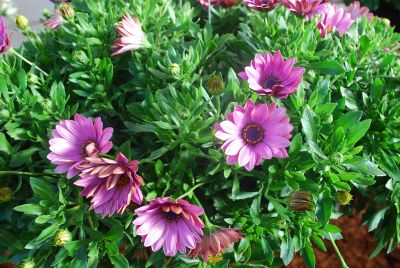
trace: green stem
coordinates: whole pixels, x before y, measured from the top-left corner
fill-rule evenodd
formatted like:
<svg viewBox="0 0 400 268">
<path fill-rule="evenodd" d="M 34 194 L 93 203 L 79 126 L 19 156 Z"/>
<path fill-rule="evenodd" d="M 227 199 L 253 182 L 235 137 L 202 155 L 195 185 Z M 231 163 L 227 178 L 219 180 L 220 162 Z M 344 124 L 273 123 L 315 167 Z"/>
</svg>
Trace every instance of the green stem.
<svg viewBox="0 0 400 268">
<path fill-rule="evenodd" d="M 214 229 L 214 225 L 211 223 L 206 214 L 207 213 L 203 213 L 202 215 L 204 219 L 205 226 L 210 232 Z M 198 199 L 194 193 L 192 197 L 196 203 L 201 207 L 203 207 L 202 205 Z"/>
<path fill-rule="evenodd" d="M 207 182 L 202 182 L 198 184 L 197 184 L 190 189 L 186 192 L 180 196 L 175 199 L 181 199 L 192 193 L 193 193 L 194 190 L 201 186 L 205 185 L 206 183 Z"/>
<path fill-rule="evenodd" d="M 334 240 L 329 232 L 328 233 L 329 237 L 332 244 L 338 257 L 340 262 L 342 266 L 342 268 L 349 268 L 346 263 L 337 246 Z"/>
<path fill-rule="evenodd" d="M 275 198 L 266 194 L 264 194 L 264 197 L 270 201 L 274 201 L 280 203 L 286 204 L 286 201 L 278 199 Z"/>
<path fill-rule="evenodd" d="M 48 76 L 48 74 L 39 67 L 30 61 L 20 54 L 15 50 L 12 48 L 9 50 L 15 55 L 25 62 L 27 63 L 41 72 L 46 76 Z"/>
<path fill-rule="evenodd" d="M 208 0 L 208 19 L 211 26 L 212 22 L 212 18 L 211 9 L 212 8 L 211 4 L 211 0 Z"/>
<path fill-rule="evenodd" d="M 35 173 L 19 171 L 0 171 L 0 176 L 11 175 L 19 175 L 34 176 L 38 176 L 45 175 L 40 173 Z"/>
</svg>

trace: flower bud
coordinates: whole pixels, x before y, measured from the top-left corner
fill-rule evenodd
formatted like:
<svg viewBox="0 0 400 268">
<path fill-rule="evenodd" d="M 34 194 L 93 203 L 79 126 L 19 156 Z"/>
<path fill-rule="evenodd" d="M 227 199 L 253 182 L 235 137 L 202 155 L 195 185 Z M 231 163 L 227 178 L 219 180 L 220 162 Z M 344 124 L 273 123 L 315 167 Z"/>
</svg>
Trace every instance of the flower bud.
<svg viewBox="0 0 400 268">
<path fill-rule="evenodd" d="M 344 157 L 343 154 L 339 153 L 340 152 L 336 152 L 332 154 L 330 158 L 330 159 L 335 165 L 339 165 L 340 164 L 344 161 Z"/>
<path fill-rule="evenodd" d="M 236 5 L 237 4 L 237 0 L 221 0 L 220 5 L 226 8 L 229 8 Z"/>
<path fill-rule="evenodd" d="M 16 24 L 18 28 L 19 29 L 23 31 L 29 28 L 29 21 L 25 16 L 19 15 L 16 18 Z"/>
<path fill-rule="evenodd" d="M 72 234 L 66 229 L 60 229 L 56 234 L 54 240 L 54 245 L 60 247 L 64 246 L 65 243 L 72 241 Z"/>
<path fill-rule="evenodd" d="M 218 253 L 218 254 L 214 256 L 210 255 L 208 257 L 208 262 L 212 264 L 215 264 L 221 262 L 223 260 L 223 256 L 221 252 Z"/>
<path fill-rule="evenodd" d="M 74 9 L 72 5 L 67 3 L 62 3 L 59 8 L 61 15 L 64 19 L 72 19 L 74 17 L 75 13 Z"/>
<path fill-rule="evenodd" d="M 11 201 L 13 197 L 13 192 L 11 188 L 9 187 L 1 187 L 0 190 L 0 203 L 3 203 Z"/>
<path fill-rule="evenodd" d="M 224 92 L 225 86 L 223 79 L 219 76 L 218 75 L 214 75 L 208 80 L 206 85 L 207 89 L 208 90 L 206 91 L 212 95 L 218 95 Z"/>
<path fill-rule="evenodd" d="M 341 205 L 348 205 L 353 198 L 352 194 L 348 191 L 339 191 L 337 192 L 336 193 L 336 198 L 337 202 Z"/>
<path fill-rule="evenodd" d="M 178 76 L 180 73 L 180 66 L 178 64 L 174 63 L 172 64 L 168 67 L 168 69 L 169 73 L 174 76 Z"/>
<path fill-rule="evenodd" d="M 288 203 L 291 210 L 299 212 L 305 211 L 309 211 L 313 209 L 311 194 L 310 192 L 300 191 L 296 191 L 291 193 L 288 199 L 289 203 Z"/>
<path fill-rule="evenodd" d="M 25 260 L 20 266 L 20 268 L 35 268 L 35 262 L 32 260 Z"/>
</svg>

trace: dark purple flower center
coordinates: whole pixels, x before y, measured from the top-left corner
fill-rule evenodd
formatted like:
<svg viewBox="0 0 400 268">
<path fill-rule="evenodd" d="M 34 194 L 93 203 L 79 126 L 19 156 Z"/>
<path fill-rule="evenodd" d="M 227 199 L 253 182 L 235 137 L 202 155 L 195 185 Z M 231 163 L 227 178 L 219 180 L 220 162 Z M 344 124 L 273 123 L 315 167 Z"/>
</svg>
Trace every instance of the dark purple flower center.
<svg viewBox="0 0 400 268">
<path fill-rule="evenodd" d="M 127 175 L 123 175 L 119 177 L 117 184 L 119 186 L 124 186 L 128 184 L 130 179 Z"/>
<path fill-rule="evenodd" d="M 266 79 L 265 84 L 265 88 L 270 89 L 272 89 L 272 87 L 278 84 L 279 84 L 279 80 L 274 77 L 269 77 L 271 78 Z"/>
<path fill-rule="evenodd" d="M 249 124 L 251 125 L 247 125 L 242 131 L 242 135 L 244 140 L 249 144 L 250 144 L 254 145 L 259 143 L 263 140 L 264 134 L 264 132 L 262 128 L 258 125 L 254 124 Z"/>
<path fill-rule="evenodd" d="M 268 4 L 270 0 L 262 0 L 263 5 L 264 4 Z"/>
<path fill-rule="evenodd" d="M 87 141 L 85 141 L 81 148 L 81 154 L 83 158 L 84 158 L 94 155 L 92 154 L 97 154 L 98 150 L 98 147 L 96 142 L 89 140 Z"/>
<path fill-rule="evenodd" d="M 169 212 L 164 212 L 164 215 L 166 219 L 171 220 L 175 220 L 180 218 L 180 214 L 176 214 L 176 213 L 172 211 L 167 211 Z"/>
</svg>

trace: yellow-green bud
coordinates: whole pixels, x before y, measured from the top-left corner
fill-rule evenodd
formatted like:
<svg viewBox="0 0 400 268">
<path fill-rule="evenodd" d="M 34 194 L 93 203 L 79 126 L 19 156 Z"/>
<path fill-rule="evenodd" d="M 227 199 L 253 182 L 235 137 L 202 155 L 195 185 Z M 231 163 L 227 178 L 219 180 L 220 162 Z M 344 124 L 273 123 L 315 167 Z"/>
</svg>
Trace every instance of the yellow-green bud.
<svg viewBox="0 0 400 268">
<path fill-rule="evenodd" d="M 56 234 L 54 240 L 54 245 L 60 247 L 64 246 L 65 243 L 72 241 L 72 234 L 66 229 L 60 229 Z"/>
<path fill-rule="evenodd" d="M 312 201 L 311 194 L 310 192 L 300 191 L 296 191 L 291 193 L 288 199 L 289 203 L 288 203 L 291 210 L 299 212 L 305 211 L 309 211 L 313 209 L 313 205 Z"/>
<path fill-rule="evenodd" d="M 219 76 L 218 75 L 214 75 L 208 80 L 206 85 L 208 93 L 209 93 L 212 95 L 218 95 L 224 92 L 225 86 L 223 79 Z"/>
<path fill-rule="evenodd" d="M 352 194 L 348 191 L 339 191 L 337 192 L 336 193 L 336 199 L 339 204 L 344 205 L 348 205 L 353 198 Z"/>
<path fill-rule="evenodd" d="M 7 109 L 4 109 L 0 110 L 0 118 L 1 120 L 5 120 L 9 119 L 10 115 L 11 115 L 9 111 Z"/>
<path fill-rule="evenodd" d="M 218 254 L 214 256 L 210 255 L 208 257 L 208 262 L 214 264 L 221 262 L 223 260 L 223 256 L 221 252 L 218 252 L 220 253 L 216 253 Z"/>
<path fill-rule="evenodd" d="M 25 260 L 20 266 L 20 268 L 35 268 L 35 262 L 32 260 Z"/>
<path fill-rule="evenodd" d="M 0 190 L 0 203 L 8 202 L 12 200 L 13 196 L 13 192 L 11 188 L 9 187 L 1 187 Z"/>
<path fill-rule="evenodd" d="M 61 14 L 63 18 L 69 20 L 67 19 L 72 19 L 74 17 L 75 13 L 74 9 L 72 5 L 67 3 L 64 3 L 60 5 L 59 9 Z"/>
<path fill-rule="evenodd" d="M 24 30 L 28 29 L 29 27 L 29 20 L 24 16 L 20 15 L 16 17 L 16 24 L 18 28 L 19 29 L 23 31 Z"/>
<path fill-rule="evenodd" d="M 384 23 L 388 26 L 390 26 L 390 22 L 391 23 L 389 19 L 385 18 L 382 18 L 382 22 Z"/>
<path fill-rule="evenodd" d="M 180 66 L 178 64 L 174 63 L 172 64 L 168 67 L 168 69 L 169 73 L 174 76 L 178 76 L 180 73 Z"/>
</svg>

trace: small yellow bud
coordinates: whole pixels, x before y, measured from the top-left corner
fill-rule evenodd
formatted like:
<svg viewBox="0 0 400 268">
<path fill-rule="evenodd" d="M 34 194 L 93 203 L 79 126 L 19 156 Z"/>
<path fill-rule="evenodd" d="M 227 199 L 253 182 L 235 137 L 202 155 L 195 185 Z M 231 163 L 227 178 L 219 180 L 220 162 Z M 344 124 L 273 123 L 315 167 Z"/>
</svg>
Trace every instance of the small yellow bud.
<svg viewBox="0 0 400 268">
<path fill-rule="evenodd" d="M 382 22 L 386 24 L 388 26 L 390 26 L 391 23 L 389 19 L 385 18 L 382 18 Z"/>
<path fill-rule="evenodd" d="M 19 29 L 23 31 L 24 30 L 28 29 L 29 27 L 29 20 L 24 16 L 20 15 L 16 17 L 16 24 L 18 28 Z"/>
<path fill-rule="evenodd" d="M 60 5 L 59 9 L 61 14 L 63 18 L 69 20 L 67 19 L 72 19 L 74 17 L 75 13 L 74 9 L 72 5 L 67 3 L 64 3 Z"/>
<path fill-rule="evenodd" d="M 180 73 L 180 66 L 178 64 L 174 63 L 172 64 L 168 67 L 168 69 L 169 73 L 174 76 L 178 76 Z"/>
<path fill-rule="evenodd" d="M 1 187 L 0 190 L 0 203 L 8 202 L 12 200 L 13 196 L 13 192 L 11 188 L 7 187 Z"/>
<path fill-rule="evenodd" d="M 64 246 L 65 243 L 72 241 L 72 234 L 66 229 L 60 229 L 56 234 L 54 240 L 54 245 L 60 247 Z"/>
<path fill-rule="evenodd" d="M 35 268 L 35 262 L 32 260 L 26 260 L 18 267 L 23 268 Z"/>
<path fill-rule="evenodd" d="M 208 80 L 206 85 L 207 89 L 208 90 L 206 91 L 212 95 L 218 95 L 224 92 L 225 86 L 223 79 L 219 76 L 218 75 L 214 75 Z"/>
<path fill-rule="evenodd" d="M 221 262 L 223 260 L 223 256 L 222 253 L 218 253 L 218 254 L 214 256 L 210 255 L 208 257 L 208 262 L 214 264 Z"/>
<path fill-rule="evenodd" d="M 336 193 L 336 199 L 339 204 L 344 205 L 348 205 L 353 198 L 352 194 L 348 191 L 339 191 L 337 192 Z"/>
</svg>

